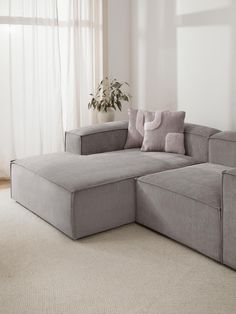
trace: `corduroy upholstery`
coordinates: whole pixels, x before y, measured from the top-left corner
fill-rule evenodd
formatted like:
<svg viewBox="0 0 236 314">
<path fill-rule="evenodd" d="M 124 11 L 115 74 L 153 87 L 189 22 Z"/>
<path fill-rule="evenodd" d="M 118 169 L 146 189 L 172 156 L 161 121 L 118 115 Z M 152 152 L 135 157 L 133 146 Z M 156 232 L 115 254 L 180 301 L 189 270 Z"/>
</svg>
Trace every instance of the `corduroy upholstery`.
<svg viewBox="0 0 236 314">
<path fill-rule="evenodd" d="M 236 269 L 236 167 L 236 141 L 236 132 L 223 132 L 207 127 L 190 124 L 185 124 L 184 130 L 186 155 L 175 154 L 162 152 L 142 152 L 138 149 L 124 149 L 127 136 L 128 122 L 115 122 L 71 131 L 66 133 L 66 153 L 59 153 L 16 160 L 11 163 L 12 192 L 12 198 L 66 234 L 73 239 L 79 238 L 135 221 L 141 224 L 166 235 L 216 260 Z"/>
</svg>

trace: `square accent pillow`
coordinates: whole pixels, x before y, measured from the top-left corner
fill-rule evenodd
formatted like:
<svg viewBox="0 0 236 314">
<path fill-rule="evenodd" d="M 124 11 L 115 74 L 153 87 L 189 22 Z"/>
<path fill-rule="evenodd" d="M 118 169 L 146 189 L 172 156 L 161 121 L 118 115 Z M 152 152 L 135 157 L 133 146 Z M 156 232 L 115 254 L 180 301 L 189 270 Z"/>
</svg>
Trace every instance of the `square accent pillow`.
<svg viewBox="0 0 236 314">
<path fill-rule="evenodd" d="M 184 138 L 184 134 L 182 133 L 169 133 L 166 135 L 165 144 L 165 152 L 180 154 L 184 155 L 185 153 Z"/>
<path fill-rule="evenodd" d="M 129 117 L 128 132 L 126 143 L 124 148 L 126 149 L 131 148 L 140 148 L 142 144 L 143 140 L 144 128 L 145 114 L 143 111 L 134 109 L 129 109 L 128 112 Z"/>
<path fill-rule="evenodd" d="M 143 143 L 141 149 L 143 151 L 165 151 L 166 141 L 166 137 L 168 133 L 182 133 L 183 135 L 184 130 L 184 126 L 185 112 L 181 111 L 174 112 L 166 111 L 157 111 L 153 113 L 151 112 L 147 112 L 146 115 L 144 127 L 144 136 Z M 171 150 L 170 145 L 170 141 L 168 141 L 168 149 Z M 180 151 L 182 147 L 178 149 Z"/>
</svg>

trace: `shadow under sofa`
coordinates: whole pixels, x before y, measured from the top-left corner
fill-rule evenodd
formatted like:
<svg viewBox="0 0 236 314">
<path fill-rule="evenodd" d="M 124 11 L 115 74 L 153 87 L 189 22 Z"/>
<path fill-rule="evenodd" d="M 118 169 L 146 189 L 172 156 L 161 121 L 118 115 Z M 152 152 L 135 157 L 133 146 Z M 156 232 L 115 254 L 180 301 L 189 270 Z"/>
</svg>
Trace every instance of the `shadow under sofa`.
<svg viewBox="0 0 236 314">
<path fill-rule="evenodd" d="M 65 152 L 33 157 L 12 161 L 11 166 L 11 188 L 12 198 L 63 232 L 71 238 L 76 239 L 136 221 L 141 224 L 170 237 L 216 260 L 236 268 L 236 253 L 222 241 L 225 236 L 233 246 L 235 238 L 230 232 L 224 232 L 223 222 L 228 225 L 232 223 L 230 217 L 227 223 L 227 215 L 232 216 L 236 219 L 233 208 L 232 201 L 227 202 L 226 218 L 222 221 L 223 211 L 222 205 L 223 201 L 222 190 L 228 186 L 233 189 L 235 176 L 232 168 L 236 166 L 232 157 L 222 155 L 220 145 L 230 143 L 231 151 L 236 143 L 229 135 L 212 128 L 190 124 L 185 124 L 185 141 L 186 155 L 180 155 L 161 152 L 142 152 L 138 149 L 124 149 L 128 126 L 127 122 L 113 122 L 66 132 Z M 225 177 L 224 188 L 221 182 Z M 234 230 L 234 224 L 230 230 Z"/>
</svg>

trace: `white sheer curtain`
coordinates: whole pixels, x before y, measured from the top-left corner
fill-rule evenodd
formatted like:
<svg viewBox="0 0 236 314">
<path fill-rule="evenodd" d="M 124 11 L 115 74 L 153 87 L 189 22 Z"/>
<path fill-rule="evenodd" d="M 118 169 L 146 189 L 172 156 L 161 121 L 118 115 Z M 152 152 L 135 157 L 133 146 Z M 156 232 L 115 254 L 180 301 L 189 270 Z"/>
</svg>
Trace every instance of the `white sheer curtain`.
<svg viewBox="0 0 236 314">
<path fill-rule="evenodd" d="M 90 93 L 101 78 L 103 73 L 102 42 L 103 0 L 5 0 L 0 2 L 0 178 L 9 176 L 9 163 L 11 159 L 63 150 L 64 140 L 64 131 L 70 129 L 89 124 L 91 119 L 87 106 Z"/>
</svg>

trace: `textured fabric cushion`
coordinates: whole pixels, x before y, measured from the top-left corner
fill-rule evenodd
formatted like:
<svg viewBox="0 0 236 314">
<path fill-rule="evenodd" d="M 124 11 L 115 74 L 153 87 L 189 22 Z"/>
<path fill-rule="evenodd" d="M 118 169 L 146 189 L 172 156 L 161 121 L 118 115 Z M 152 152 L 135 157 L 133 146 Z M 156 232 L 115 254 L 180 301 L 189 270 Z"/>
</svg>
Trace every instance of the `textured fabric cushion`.
<svg viewBox="0 0 236 314">
<path fill-rule="evenodd" d="M 222 178 L 222 173 L 227 167 L 211 164 L 201 164 L 175 170 L 171 170 L 138 178 L 136 188 L 137 206 L 136 221 L 148 227 L 189 246 L 219 261 L 222 261 L 222 222 L 221 218 Z"/>
<path fill-rule="evenodd" d="M 170 153 L 185 154 L 184 141 L 184 134 L 182 133 L 169 133 L 166 135 L 165 144 L 165 151 Z"/>
<path fill-rule="evenodd" d="M 144 125 L 145 115 L 143 111 L 134 109 L 130 109 L 128 110 L 129 120 L 128 131 L 127 140 L 125 146 L 126 149 L 130 148 L 134 148 L 141 147 L 143 139 L 144 129 Z"/>
<path fill-rule="evenodd" d="M 209 143 L 209 161 L 215 163 L 224 165 L 232 167 L 236 167 L 236 132 L 230 131 L 224 131 L 226 132 L 221 132 L 214 135 L 210 138 Z"/>
<path fill-rule="evenodd" d="M 214 164 L 209 163 L 205 163 L 182 168 L 163 172 L 142 177 L 138 179 L 143 182 L 151 184 L 176 193 L 195 200 L 201 203 L 205 204 L 214 208 L 221 209 L 222 187 L 222 173 L 230 167 Z"/>
<path fill-rule="evenodd" d="M 141 151 L 165 151 L 165 145 L 166 135 L 169 133 L 183 133 L 184 129 L 185 112 L 179 111 L 181 112 L 176 112 L 164 111 L 162 112 L 158 111 L 154 113 L 148 112 L 146 114 L 144 129 L 144 137 L 142 146 Z"/>
<path fill-rule="evenodd" d="M 129 150 L 124 150 L 85 156 L 81 156 L 68 153 L 58 153 L 32 157 L 14 161 L 14 163 L 22 166 L 48 180 L 57 184 L 70 191 L 74 191 L 98 185 L 105 184 L 127 178 L 131 178 L 141 176 L 150 173 L 191 165 L 197 163 L 194 159 L 188 156 L 158 152 L 152 152 L 146 153 L 142 152 L 138 149 L 127 149 Z"/>
</svg>

